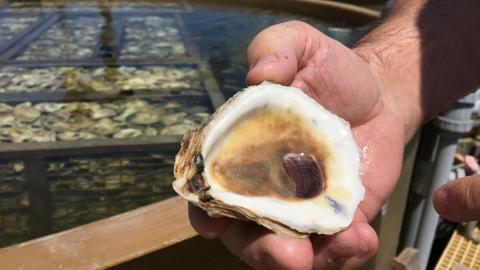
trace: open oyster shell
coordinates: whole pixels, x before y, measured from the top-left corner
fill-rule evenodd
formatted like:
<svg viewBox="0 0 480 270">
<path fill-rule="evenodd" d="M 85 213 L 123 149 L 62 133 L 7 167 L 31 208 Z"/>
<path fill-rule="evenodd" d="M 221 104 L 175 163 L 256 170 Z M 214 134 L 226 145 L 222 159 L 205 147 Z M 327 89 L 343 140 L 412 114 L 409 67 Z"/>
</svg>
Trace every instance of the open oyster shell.
<svg viewBox="0 0 480 270">
<path fill-rule="evenodd" d="M 333 234 L 349 226 L 357 207 L 364 195 L 364 189 L 359 175 L 360 161 L 360 151 L 354 140 L 348 123 L 325 109 L 298 89 L 267 83 L 258 86 L 250 87 L 237 94 L 221 107 L 204 125 L 185 134 L 181 144 L 181 149 L 176 158 L 174 173 L 176 179 L 172 185 L 178 194 L 207 211 L 210 216 L 224 216 L 255 221 L 277 233 L 300 237 L 313 233 L 324 234 Z"/>
</svg>

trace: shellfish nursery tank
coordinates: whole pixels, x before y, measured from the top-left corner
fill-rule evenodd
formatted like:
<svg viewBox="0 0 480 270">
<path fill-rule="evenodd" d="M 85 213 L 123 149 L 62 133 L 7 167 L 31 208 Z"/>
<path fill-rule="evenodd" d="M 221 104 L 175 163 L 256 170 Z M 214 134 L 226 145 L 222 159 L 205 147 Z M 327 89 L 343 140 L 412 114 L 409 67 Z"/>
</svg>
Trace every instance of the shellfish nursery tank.
<svg viewBox="0 0 480 270">
<path fill-rule="evenodd" d="M 72 228 L 167 199 L 175 195 L 171 187 L 174 160 L 182 134 L 204 122 L 225 100 L 244 87 L 244 79 L 248 68 L 245 58 L 246 48 L 256 33 L 273 24 L 294 19 L 303 20 L 348 45 L 358 36 L 364 26 L 379 14 L 365 10 L 352 13 L 326 5 L 314 9 L 304 1 L 175 1 L 0 1 L 0 248 Z M 187 248 L 195 243 L 185 242 Z M 239 269 L 247 269 L 239 262 Z"/>
</svg>

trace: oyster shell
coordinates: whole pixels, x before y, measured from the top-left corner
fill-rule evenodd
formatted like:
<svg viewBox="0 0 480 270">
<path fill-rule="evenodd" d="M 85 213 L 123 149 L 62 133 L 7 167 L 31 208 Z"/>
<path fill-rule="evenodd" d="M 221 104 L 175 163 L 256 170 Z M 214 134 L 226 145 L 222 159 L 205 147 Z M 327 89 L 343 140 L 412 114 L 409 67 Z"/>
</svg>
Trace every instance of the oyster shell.
<svg viewBox="0 0 480 270">
<path fill-rule="evenodd" d="M 161 135 L 170 136 L 180 136 L 184 134 L 187 131 L 197 126 L 198 125 L 192 122 L 183 122 L 183 123 L 171 125 L 172 126 L 168 126 L 162 129 L 160 133 Z"/>
<path fill-rule="evenodd" d="M 113 135 L 113 138 L 117 139 L 121 139 L 132 138 L 138 137 L 143 135 L 143 133 L 141 130 L 130 128 L 125 129 L 121 130 Z"/>
<path fill-rule="evenodd" d="M 36 108 L 32 107 L 30 102 L 26 102 L 18 105 L 13 109 L 13 114 L 18 121 L 25 122 L 32 122 L 36 120 L 42 114 Z"/>
<path fill-rule="evenodd" d="M 210 216 L 225 216 L 254 221 L 278 233 L 298 237 L 303 237 L 311 233 L 332 234 L 348 227 L 352 220 L 354 213 L 365 193 L 360 177 L 360 151 L 354 140 L 348 123 L 325 109 L 298 89 L 266 83 L 259 86 L 251 87 L 238 94 L 222 106 L 203 126 L 187 132 L 182 141 L 181 149 L 176 158 L 174 173 L 176 179 L 172 185 L 177 193 L 207 211 Z"/>
<path fill-rule="evenodd" d="M 169 126 L 173 125 L 173 124 L 181 122 L 187 115 L 187 113 L 183 112 L 179 112 L 177 113 L 170 114 L 168 115 L 162 116 L 160 120 L 164 125 Z"/>
<path fill-rule="evenodd" d="M 111 117 L 115 116 L 116 114 L 115 110 L 108 108 L 100 108 L 102 109 L 95 110 L 91 112 L 90 117 L 95 120 Z"/>
<path fill-rule="evenodd" d="M 5 103 L 0 103 L 0 113 L 7 113 L 13 110 L 13 108 L 9 105 Z"/>
<path fill-rule="evenodd" d="M 34 106 L 33 107 L 39 111 L 41 112 L 45 112 L 52 113 L 60 110 L 64 108 L 65 106 L 65 104 L 61 103 L 52 103 L 47 102 L 43 103 L 39 103 Z"/>
<path fill-rule="evenodd" d="M 148 125 L 156 123 L 160 121 L 160 117 L 156 114 L 146 113 L 147 112 L 143 112 L 136 114 L 131 121 L 133 123 L 141 125 Z"/>
<path fill-rule="evenodd" d="M 0 114 L 0 127 L 2 127 L 13 124 L 14 120 L 15 122 L 15 117 L 13 115 L 7 114 Z"/>
</svg>

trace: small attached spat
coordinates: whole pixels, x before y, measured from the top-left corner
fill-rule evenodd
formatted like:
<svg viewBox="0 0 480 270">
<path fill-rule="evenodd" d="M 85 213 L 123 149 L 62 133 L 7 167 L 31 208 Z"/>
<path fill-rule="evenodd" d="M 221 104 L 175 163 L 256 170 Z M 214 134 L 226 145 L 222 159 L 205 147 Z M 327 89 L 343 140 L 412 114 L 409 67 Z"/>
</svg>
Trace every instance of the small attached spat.
<svg viewBox="0 0 480 270">
<path fill-rule="evenodd" d="M 265 83 L 259 86 L 251 87 L 241 92 L 224 104 L 209 120 L 205 125 L 186 133 L 182 141 L 181 149 L 176 159 L 174 189 L 182 196 L 205 210 L 212 216 L 225 216 L 254 221 L 278 233 L 300 237 L 313 233 L 324 234 L 332 234 L 348 227 L 352 221 L 353 215 L 364 194 L 364 188 L 359 177 L 360 159 L 360 152 L 354 140 L 348 123 L 325 109 L 298 89 Z"/>
</svg>

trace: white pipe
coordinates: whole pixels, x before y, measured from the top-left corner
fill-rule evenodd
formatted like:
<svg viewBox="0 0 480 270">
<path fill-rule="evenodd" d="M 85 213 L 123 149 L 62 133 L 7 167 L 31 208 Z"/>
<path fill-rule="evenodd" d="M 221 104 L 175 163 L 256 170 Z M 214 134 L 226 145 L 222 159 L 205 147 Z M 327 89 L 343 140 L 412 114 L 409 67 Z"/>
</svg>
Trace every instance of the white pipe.
<svg viewBox="0 0 480 270">
<path fill-rule="evenodd" d="M 421 269 L 426 269 L 429 260 L 430 254 L 434 239 L 439 217 L 434 208 L 432 202 L 435 191 L 441 186 L 448 182 L 448 178 L 453 164 L 453 159 L 457 148 L 457 144 L 460 134 L 456 133 L 452 133 L 442 132 L 440 136 L 439 146 L 435 163 L 433 167 L 433 178 L 427 198 L 424 211 L 421 219 L 417 237 L 416 246 L 420 253 L 420 257 Z"/>
</svg>

